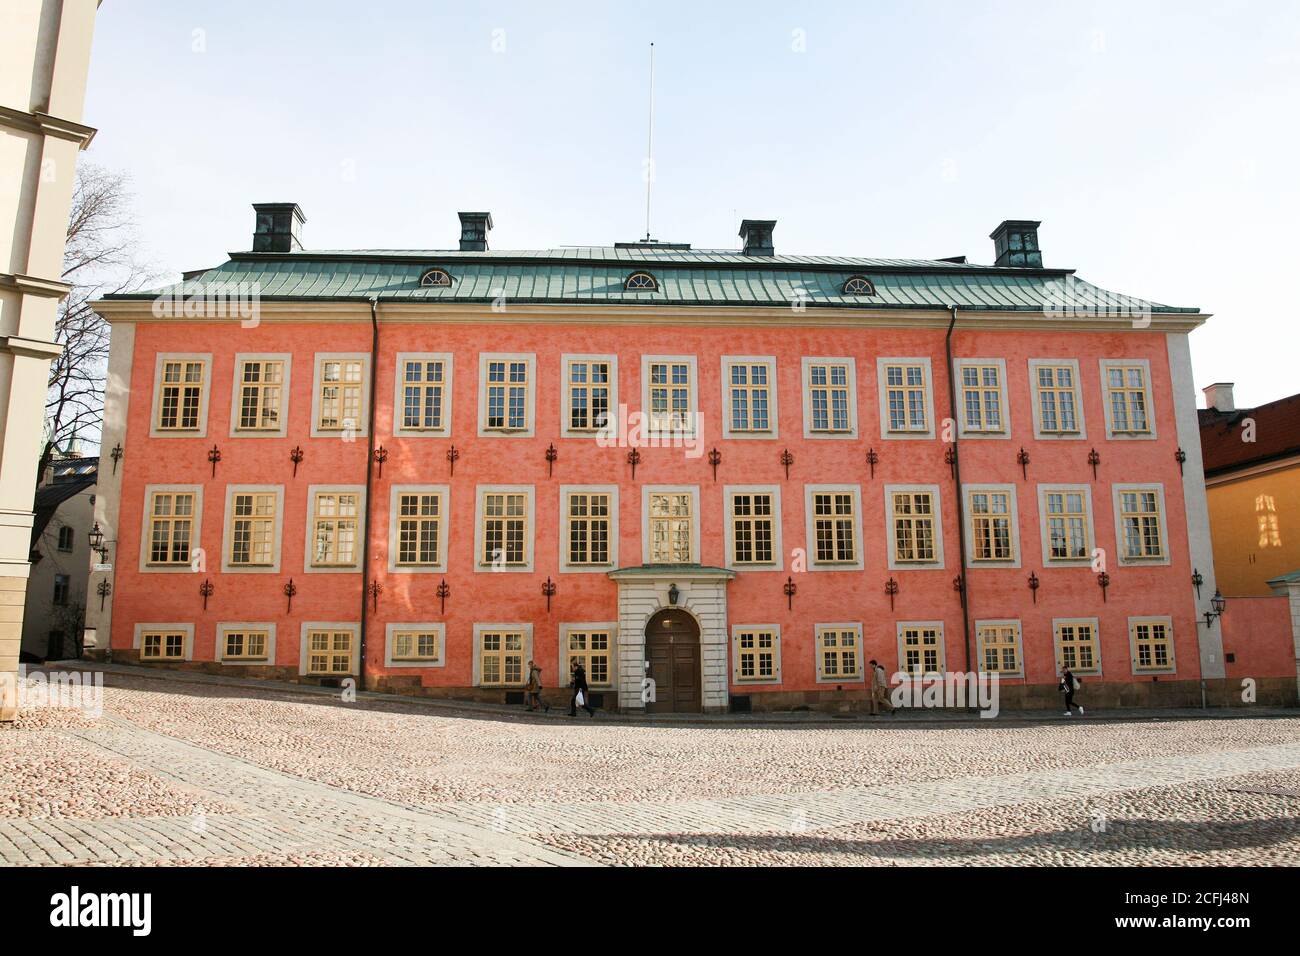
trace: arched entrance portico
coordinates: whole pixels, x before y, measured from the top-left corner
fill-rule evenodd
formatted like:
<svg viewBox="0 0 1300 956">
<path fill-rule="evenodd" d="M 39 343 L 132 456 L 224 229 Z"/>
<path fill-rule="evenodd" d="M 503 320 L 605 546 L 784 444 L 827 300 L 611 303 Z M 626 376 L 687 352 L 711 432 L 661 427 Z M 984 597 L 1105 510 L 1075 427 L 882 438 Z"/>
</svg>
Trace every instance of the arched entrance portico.
<svg viewBox="0 0 1300 956">
<path fill-rule="evenodd" d="M 693 616 L 681 608 L 666 608 L 653 615 L 645 626 L 645 651 L 648 676 L 654 681 L 655 699 L 645 703 L 647 713 L 700 713 L 702 705 L 700 653 L 700 628 Z"/>
</svg>

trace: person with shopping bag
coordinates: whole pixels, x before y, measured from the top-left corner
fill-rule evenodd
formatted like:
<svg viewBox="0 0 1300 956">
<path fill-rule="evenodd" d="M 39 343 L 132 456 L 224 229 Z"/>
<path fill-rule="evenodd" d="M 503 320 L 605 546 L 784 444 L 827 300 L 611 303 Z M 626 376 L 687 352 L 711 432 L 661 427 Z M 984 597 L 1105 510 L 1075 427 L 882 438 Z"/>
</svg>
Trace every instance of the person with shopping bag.
<svg viewBox="0 0 1300 956">
<path fill-rule="evenodd" d="M 576 708 L 580 706 L 588 712 L 589 716 L 594 717 L 594 708 L 590 705 L 586 674 L 583 665 L 578 661 L 573 661 L 570 685 L 573 691 L 570 708 L 569 716 L 576 716 Z"/>
</svg>

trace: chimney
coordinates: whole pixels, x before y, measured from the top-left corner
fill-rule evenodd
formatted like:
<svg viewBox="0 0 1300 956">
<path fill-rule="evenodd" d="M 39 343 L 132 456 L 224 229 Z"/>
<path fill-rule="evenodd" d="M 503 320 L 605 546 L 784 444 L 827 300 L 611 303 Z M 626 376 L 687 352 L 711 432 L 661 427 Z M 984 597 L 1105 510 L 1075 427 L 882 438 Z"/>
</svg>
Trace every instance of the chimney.
<svg viewBox="0 0 1300 956">
<path fill-rule="evenodd" d="M 1041 223 L 1037 221 L 1008 220 L 1001 223 L 989 237 L 995 241 L 996 266 L 1039 268 L 1043 266 L 1041 251 L 1038 242 L 1037 230 Z"/>
<path fill-rule="evenodd" d="M 1215 410 L 1222 413 L 1229 413 L 1235 411 L 1233 391 L 1234 383 L 1216 383 L 1202 389 L 1206 400 L 1206 408 Z"/>
<path fill-rule="evenodd" d="M 740 225 L 739 236 L 744 240 L 743 255 L 774 257 L 773 234 L 776 220 L 754 220 L 746 219 Z"/>
<path fill-rule="evenodd" d="M 302 251 L 300 237 L 305 218 L 297 203 L 262 203 L 253 205 L 256 216 L 252 251 L 282 253 Z"/>
<path fill-rule="evenodd" d="M 490 212 L 459 212 L 459 217 L 461 224 L 460 251 L 484 251 L 488 250 L 487 234 L 494 227 Z"/>
</svg>

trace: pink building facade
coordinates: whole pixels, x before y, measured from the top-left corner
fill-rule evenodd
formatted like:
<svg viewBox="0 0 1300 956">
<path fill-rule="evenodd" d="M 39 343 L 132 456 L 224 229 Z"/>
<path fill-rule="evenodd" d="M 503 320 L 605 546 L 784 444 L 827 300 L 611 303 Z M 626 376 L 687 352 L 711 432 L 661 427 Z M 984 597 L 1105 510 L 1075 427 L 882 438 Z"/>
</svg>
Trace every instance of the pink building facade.
<svg viewBox="0 0 1300 956">
<path fill-rule="evenodd" d="M 744 250 L 718 253 L 658 244 L 522 253 L 488 251 L 486 214 L 463 214 L 460 251 L 312 253 L 300 249 L 296 206 L 261 206 L 254 249 L 164 295 L 111 297 L 98 305 L 114 328 L 103 460 L 121 448 L 98 515 L 110 556 L 90 584 L 92 624 L 109 635 L 113 659 L 328 684 L 352 677 L 368 690 L 515 702 L 534 660 L 553 696 L 579 660 L 600 703 L 630 712 L 864 708 L 873 658 L 890 673 L 998 672 L 1004 706 L 1056 706 L 1059 668 L 1071 664 L 1097 705 L 1234 702 L 1239 674 L 1256 678 L 1266 699 L 1295 699 L 1295 670 L 1285 629 L 1237 642 L 1229 682 L 1219 619 L 1204 616 L 1215 591 L 1187 337 L 1205 315 L 1116 297 L 1040 263 L 1035 223 L 1005 223 L 995 235 L 1000 264 L 774 256 L 771 223 L 746 221 Z M 213 290 L 256 292 L 243 306 Z"/>
</svg>

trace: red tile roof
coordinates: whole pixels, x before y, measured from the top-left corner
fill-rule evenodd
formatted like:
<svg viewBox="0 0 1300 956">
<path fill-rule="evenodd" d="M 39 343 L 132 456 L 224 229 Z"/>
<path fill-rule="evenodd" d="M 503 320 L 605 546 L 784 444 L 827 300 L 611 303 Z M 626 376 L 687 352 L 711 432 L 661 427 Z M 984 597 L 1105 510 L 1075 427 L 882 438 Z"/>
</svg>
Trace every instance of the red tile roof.
<svg viewBox="0 0 1300 956">
<path fill-rule="evenodd" d="M 1293 455 L 1300 455 L 1300 393 L 1253 409 L 1239 409 L 1225 413 L 1210 409 L 1198 410 L 1200 432 L 1206 477 L 1210 477 Z M 1242 441 L 1243 432 L 1242 421 L 1249 418 L 1255 422 L 1255 442 Z"/>
</svg>

